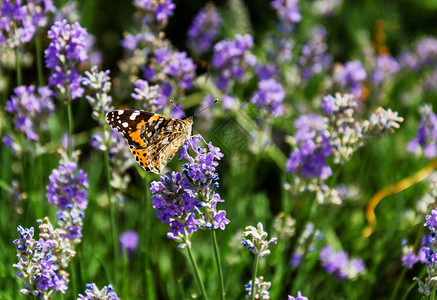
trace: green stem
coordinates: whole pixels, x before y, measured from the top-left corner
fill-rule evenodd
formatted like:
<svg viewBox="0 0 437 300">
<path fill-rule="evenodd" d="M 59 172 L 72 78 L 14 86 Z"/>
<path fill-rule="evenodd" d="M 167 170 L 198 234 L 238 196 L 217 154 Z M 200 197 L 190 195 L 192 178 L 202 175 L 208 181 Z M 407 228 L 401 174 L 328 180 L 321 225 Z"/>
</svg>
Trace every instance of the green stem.
<svg viewBox="0 0 437 300">
<path fill-rule="evenodd" d="M 22 72 L 21 68 L 20 53 L 19 48 L 18 46 L 15 50 L 16 66 L 16 74 L 17 86 L 20 86 L 22 82 Z"/>
<path fill-rule="evenodd" d="M 73 121 L 71 104 L 71 100 L 69 100 L 67 104 L 67 109 L 68 127 L 68 148 L 67 150 L 68 156 L 71 160 L 72 156 L 72 144 L 73 126 Z"/>
<path fill-rule="evenodd" d="M 44 86 L 45 84 L 43 71 L 42 56 L 42 52 L 40 36 L 38 34 L 35 38 L 36 54 L 37 63 L 38 81 L 40 86 Z"/>
<path fill-rule="evenodd" d="M 255 257 L 253 267 L 252 281 L 251 292 L 251 299 L 254 300 L 255 298 L 255 281 L 257 277 L 258 265 L 259 259 L 258 255 L 255 255 Z"/>
<path fill-rule="evenodd" d="M 106 149 L 104 152 L 104 159 L 106 175 L 107 182 L 106 187 L 107 185 L 107 195 L 109 203 L 110 213 L 111 227 L 113 247 L 114 267 L 113 273 L 115 277 L 115 282 L 117 282 L 118 274 L 117 270 L 118 262 L 118 243 L 117 238 L 118 234 L 117 230 L 116 213 L 116 204 L 111 198 L 111 183 L 110 185 L 111 177 L 110 171 L 109 152 L 109 136 L 110 132 L 105 132 L 105 141 Z"/>
<path fill-rule="evenodd" d="M 224 289 L 224 285 L 222 269 L 221 265 L 221 261 L 219 253 L 217 241 L 216 234 L 214 229 L 211 230 L 211 235 L 214 247 L 214 252 L 217 268 L 219 282 L 220 298 L 222 300 L 224 299 L 224 294 L 225 296 Z"/>
<path fill-rule="evenodd" d="M 208 298 L 206 294 L 205 289 L 203 283 L 201 279 L 200 273 L 197 265 L 194 259 L 190 245 L 187 245 L 187 249 L 189 257 L 193 267 L 196 278 L 198 282 L 199 286 L 201 290 L 202 295 L 205 300 L 209 299 Z"/>
</svg>

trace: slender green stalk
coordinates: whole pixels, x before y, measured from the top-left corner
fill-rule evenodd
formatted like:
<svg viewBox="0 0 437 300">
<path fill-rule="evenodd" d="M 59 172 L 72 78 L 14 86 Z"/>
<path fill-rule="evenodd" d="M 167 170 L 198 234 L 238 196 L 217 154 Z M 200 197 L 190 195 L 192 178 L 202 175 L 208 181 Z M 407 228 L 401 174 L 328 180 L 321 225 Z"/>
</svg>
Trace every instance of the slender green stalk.
<svg viewBox="0 0 437 300">
<path fill-rule="evenodd" d="M 255 255 L 255 257 L 253 267 L 252 281 L 251 292 L 251 299 L 254 300 L 255 298 L 255 281 L 257 277 L 257 273 L 258 267 L 259 258 L 258 255 Z"/>
<path fill-rule="evenodd" d="M 17 86 L 20 86 L 22 83 L 22 76 L 21 63 L 19 47 L 18 46 L 15 50 L 16 66 L 16 74 Z"/>
<path fill-rule="evenodd" d="M 72 145 L 73 127 L 73 121 L 71 104 L 71 100 L 69 100 L 67 104 L 67 109 L 68 127 L 68 150 L 67 148 L 69 158 L 72 158 Z"/>
<path fill-rule="evenodd" d="M 71 266 L 72 277 L 73 293 L 74 295 L 78 295 L 79 292 L 78 289 L 77 277 L 76 264 L 74 260 L 72 261 L 71 262 Z"/>
<path fill-rule="evenodd" d="M 203 283 L 201 279 L 200 273 L 197 265 L 194 259 L 190 245 L 187 245 L 187 249 L 189 257 L 193 267 L 194 272 L 200 288 L 201 289 L 201 293 L 204 299 L 206 300 L 208 299 Z"/>
<path fill-rule="evenodd" d="M 115 277 L 115 282 L 117 282 L 118 274 L 117 270 L 118 262 L 118 243 L 117 239 L 118 235 L 117 225 L 116 218 L 117 220 L 116 211 L 117 211 L 116 204 L 112 199 L 111 194 L 111 183 L 110 185 L 111 177 L 110 171 L 109 152 L 109 134 L 105 134 L 105 141 L 106 149 L 104 152 L 104 159 L 105 167 L 107 182 L 106 187 L 107 185 L 107 195 L 109 203 L 110 218 L 111 222 L 111 227 L 113 247 L 113 258 L 114 268 L 113 273 Z"/>
<path fill-rule="evenodd" d="M 214 252 L 217 268 L 219 282 L 220 298 L 222 300 L 224 299 L 224 294 L 225 296 L 224 289 L 224 285 L 222 269 L 221 265 L 221 261 L 219 253 L 217 241 L 216 234 L 214 229 L 211 230 L 211 235 L 213 243 L 214 248 Z"/>
<path fill-rule="evenodd" d="M 38 78 L 38 82 L 40 86 L 44 86 L 45 84 L 44 76 L 43 71 L 42 56 L 42 52 L 40 36 L 36 34 L 35 41 L 36 52 L 37 68 Z"/>
</svg>

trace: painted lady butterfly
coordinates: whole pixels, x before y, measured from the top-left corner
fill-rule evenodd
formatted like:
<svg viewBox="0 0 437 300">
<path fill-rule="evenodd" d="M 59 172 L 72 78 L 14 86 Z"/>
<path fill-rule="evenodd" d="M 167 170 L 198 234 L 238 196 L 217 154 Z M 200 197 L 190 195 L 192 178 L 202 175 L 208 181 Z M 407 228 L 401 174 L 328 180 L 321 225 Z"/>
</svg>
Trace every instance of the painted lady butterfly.
<svg viewBox="0 0 437 300">
<path fill-rule="evenodd" d="M 122 134 L 129 144 L 130 148 L 138 163 L 144 170 L 153 172 L 159 174 L 164 167 L 174 156 L 181 145 L 190 138 L 193 121 L 192 117 L 184 119 L 175 119 L 154 113 L 137 110 L 114 110 L 107 114 L 108 124 Z"/>
</svg>

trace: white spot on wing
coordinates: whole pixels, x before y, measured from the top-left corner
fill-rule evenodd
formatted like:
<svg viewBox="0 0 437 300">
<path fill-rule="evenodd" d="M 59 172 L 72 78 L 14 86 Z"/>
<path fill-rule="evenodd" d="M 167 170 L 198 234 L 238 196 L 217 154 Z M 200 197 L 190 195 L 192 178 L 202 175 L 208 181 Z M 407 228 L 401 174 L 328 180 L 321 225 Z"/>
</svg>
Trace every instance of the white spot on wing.
<svg viewBox="0 0 437 300">
<path fill-rule="evenodd" d="M 123 122 L 122 125 L 122 126 L 126 128 L 127 126 L 128 128 L 128 123 L 127 122 Z"/>
<path fill-rule="evenodd" d="M 124 110 L 118 110 L 118 115 L 122 115 L 124 112 Z"/>
</svg>

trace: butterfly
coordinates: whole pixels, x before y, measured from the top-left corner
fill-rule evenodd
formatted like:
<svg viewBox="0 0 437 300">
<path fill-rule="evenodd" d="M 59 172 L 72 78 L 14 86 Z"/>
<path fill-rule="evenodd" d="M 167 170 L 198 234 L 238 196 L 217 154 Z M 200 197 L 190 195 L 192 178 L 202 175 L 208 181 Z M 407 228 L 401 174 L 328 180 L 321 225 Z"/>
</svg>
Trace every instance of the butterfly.
<svg viewBox="0 0 437 300">
<path fill-rule="evenodd" d="M 110 126 L 122 134 L 129 144 L 131 151 L 139 165 L 145 170 L 159 174 L 166 165 L 175 155 L 181 145 L 190 138 L 193 124 L 193 118 L 191 117 L 184 119 L 176 119 L 150 112 L 139 110 L 115 110 L 107 113 L 107 120 Z"/>
</svg>

